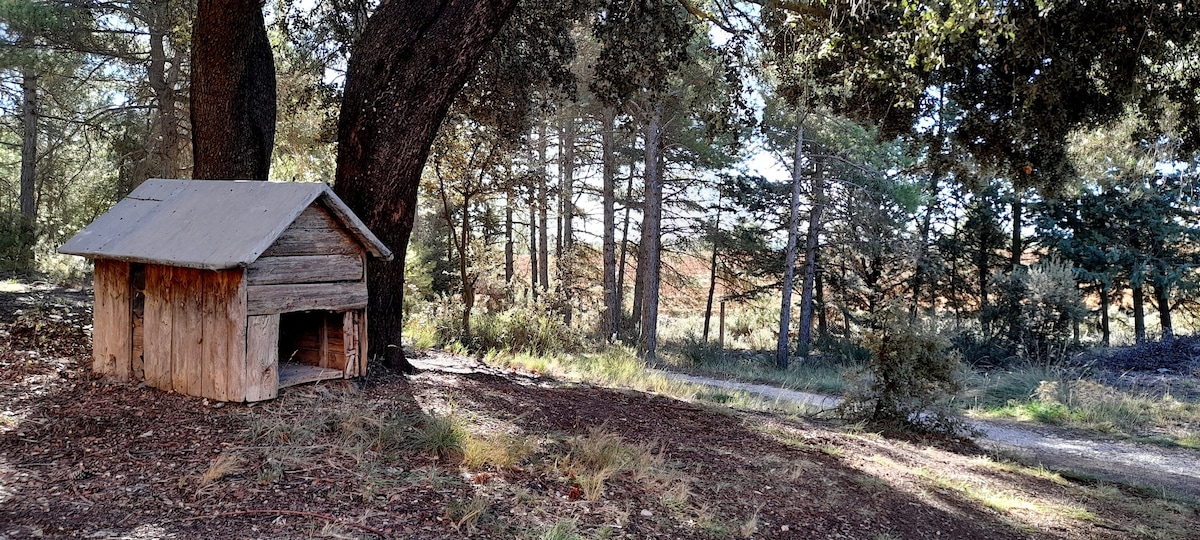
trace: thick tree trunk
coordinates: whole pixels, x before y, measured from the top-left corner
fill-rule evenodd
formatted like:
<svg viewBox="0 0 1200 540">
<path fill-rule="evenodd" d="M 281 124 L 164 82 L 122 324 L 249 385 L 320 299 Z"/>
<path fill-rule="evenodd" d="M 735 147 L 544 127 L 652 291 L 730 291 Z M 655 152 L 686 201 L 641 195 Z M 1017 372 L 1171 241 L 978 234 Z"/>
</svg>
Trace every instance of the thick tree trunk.
<svg viewBox="0 0 1200 540">
<path fill-rule="evenodd" d="M 1156 264 L 1156 273 L 1152 283 L 1152 287 L 1158 314 L 1161 332 L 1161 341 L 1169 341 L 1174 339 L 1171 304 L 1170 299 L 1170 286 L 1167 280 L 1165 264 L 1158 262 Z"/>
<path fill-rule="evenodd" d="M 191 71 L 191 115 L 194 165 L 193 178 L 267 180 L 275 131 L 276 111 L 276 88 L 275 69 L 259 0 L 199 0 L 193 28 Z"/>
<path fill-rule="evenodd" d="M 639 272 L 643 283 L 642 292 L 640 336 L 638 350 L 642 359 L 648 362 L 656 361 L 657 337 L 657 322 L 659 298 L 661 252 L 661 220 L 663 183 L 660 154 L 663 108 L 660 103 L 654 107 L 650 120 L 645 129 L 645 198 L 641 240 L 643 257 L 639 259 Z"/>
<path fill-rule="evenodd" d="M 799 230 L 799 205 L 803 168 L 803 136 L 802 115 L 797 114 L 796 137 L 793 159 L 792 186 L 789 210 L 788 235 L 783 272 L 779 333 L 777 343 L 776 358 L 777 366 L 781 369 L 787 369 L 789 358 L 789 336 L 791 309 L 792 305 L 791 299 L 793 286 L 796 254 Z"/>
<path fill-rule="evenodd" d="M 616 169 L 614 131 L 616 111 L 614 107 L 605 107 L 603 111 L 601 134 L 602 156 L 602 243 L 604 307 L 601 332 L 603 339 L 611 343 L 618 331 L 620 289 L 617 284 L 617 268 L 615 228 L 615 179 Z"/>
<path fill-rule="evenodd" d="M 798 343 L 798 351 L 802 357 L 807 358 L 811 347 L 811 334 L 814 305 L 814 289 L 816 282 L 817 264 L 817 253 L 821 228 L 821 223 L 825 202 L 825 163 L 823 159 L 817 161 L 817 167 L 812 184 L 812 206 L 809 217 L 805 249 L 805 263 L 801 294 L 801 307 Z"/>
<path fill-rule="evenodd" d="M 411 371 L 401 348 L 402 316 L 405 254 L 416 213 L 417 193 L 421 172 L 441 122 L 481 55 L 514 9 L 517 0 L 473 1 L 394 0 L 382 3 L 368 21 L 350 59 L 338 131 L 338 153 L 335 191 L 378 237 L 397 254 L 397 260 L 389 263 L 372 260 L 368 265 L 370 344 L 372 354 L 382 356 L 386 364 Z"/>
<path fill-rule="evenodd" d="M 170 3 L 163 2 L 149 6 L 149 62 L 147 66 L 147 81 L 155 97 L 156 107 L 153 112 L 150 136 L 147 142 L 147 160 L 150 166 L 141 168 L 142 172 L 125 186 L 121 186 L 121 191 L 126 194 L 147 178 L 180 178 L 183 167 L 181 154 L 182 138 L 179 115 L 177 89 L 181 69 L 178 56 L 168 57 L 166 50 L 167 34 L 175 23 L 171 15 Z"/>
<path fill-rule="evenodd" d="M 827 310 L 826 309 L 824 279 L 825 271 L 818 271 L 815 277 L 815 303 L 817 308 L 817 332 L 818 338 L 823 340 L 829 338 Z M 820 264 L 820 250 L 815 251 L 818 267 Z"/>
<path fill-rule="evenodd" d="M 37 152 L 37 127 L 38 121 L 37 76 L 26 68 L 22 73 L 22 140 L 19 185 L 19 208 L 23 222 L 23 226 L 31 229 L 36 220 L 35 176 Z"/>
<path fill-rule="evenodd" d="M 1135 342 L 1139 344 L 1146 342 L 1145 318 L 1144 297 L 1144 289 L 1142 284 L 1131 285 L 1132 291 L 1132 297 L 1135 337 Z"/>
</svg>

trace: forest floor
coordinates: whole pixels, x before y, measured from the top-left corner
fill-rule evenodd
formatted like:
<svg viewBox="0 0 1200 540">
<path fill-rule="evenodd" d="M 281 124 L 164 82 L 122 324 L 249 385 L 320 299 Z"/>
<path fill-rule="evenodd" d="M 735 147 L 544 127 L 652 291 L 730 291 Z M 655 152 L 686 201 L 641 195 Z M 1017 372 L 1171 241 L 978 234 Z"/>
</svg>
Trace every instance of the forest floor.
<svg viewBox="0 0 1200 540">
<path fill-rule="evenodd" d="M 471 360 L 436 354 L 419 374 L 404 378 L 372 364 L 369 376 L 353 382 L 321 383 L 284 389 L 278 399 L 260 404 L 222 404 L 98 378 L 90 370 L 90 294 L 33 284 L 0 291 L 0 538 L 511 538 L 856 538 L 876 540 L 910 538 L 1193 538 L 1200 525 L 1200 507 L 1190 498 L 1018 465 L 965 440 L 884 436 L 845 429 L 807 418 L 681 401 L 653 394 L 573 383 L 483 366 Z M 429 443 L 440 420 L 450 419 L 465 438 L 465 451 L 437 453 Z"/>
</svg>

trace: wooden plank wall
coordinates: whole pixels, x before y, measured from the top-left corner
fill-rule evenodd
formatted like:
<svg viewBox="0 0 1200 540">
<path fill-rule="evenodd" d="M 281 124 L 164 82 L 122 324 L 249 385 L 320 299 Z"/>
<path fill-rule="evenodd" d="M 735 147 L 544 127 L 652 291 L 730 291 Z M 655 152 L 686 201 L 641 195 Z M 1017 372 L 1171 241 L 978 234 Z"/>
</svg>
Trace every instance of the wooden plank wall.
<svg viewBox="0 0 1200 540">
<path fill-rule="evenodd" d="M 248 363 L 246 371 L 245 401 L 260 401 L 277 397 L 279 380 L 278 376 L 280 316 L 274 313 L 273 315 L 254 315 L 247 317 L 247 355 Z"/>
<path fill-rule="evenodd" d="M 148 385 L 189 395 L 219 400 L 240 401 L 245 400 L 246 346 L 245 284 L 240 270 L 212 271 L 177 268 L 159 265 L 146 265 L 146 283 L 144 365 L 145 378 Z"/>
<path fill-rule="evenodd" d="M 94 291 L 95 296 L 93 330 L 93 371 L 123 381 L 130 380 L 132 371 L 133 335 L 130 277 L 130 267 L 128 263 L 109 260 L 95 260 Z"/>
</svg>

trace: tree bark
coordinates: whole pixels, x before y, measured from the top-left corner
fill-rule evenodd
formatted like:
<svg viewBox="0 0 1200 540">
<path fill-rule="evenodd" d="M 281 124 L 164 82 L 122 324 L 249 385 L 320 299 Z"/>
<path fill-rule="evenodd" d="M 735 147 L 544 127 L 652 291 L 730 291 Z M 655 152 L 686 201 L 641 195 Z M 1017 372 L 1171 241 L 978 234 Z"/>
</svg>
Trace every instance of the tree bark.
<svg viewBox="0 0 1200 540">
<path fill-rule="evenodd" d="M 712 250 L 710 259 L 709 278 L 709 285 L 707 293 L 706 303 L 702 336 L 703 343 L 708 343 L 709 338 L 711 318 L 716 286 L 718 253 L 718 236 L 720 232 L 720 228 L 722 208 L 722 200 L 720 194 L 718 194 L 717 208 L 712 235 Z"/>
<path fill-rule="evenodd" d="M 538 155 L 539 160 L 538 169 L 539 182 L 537 189 L 539 220 L 539 230 L 538 249 L 539 253 L 538 264 L 539 283 L 543 291 L 549 290 L 549 278 L 548 207 L 549 201 L 546 166 L 548 141 L 544 124 L 539 124 Z"/>
<path fill-rule="evenodd" d="M 915 320 L 920 306 L 920 296 L 929 267 L 929 239 L 932 227 L 932 217 L 938 206 L 938 192 L 939 176 L 935 173 L 931 175 L 928 194 L 931 202 L 927 205 L 921 224 L 919 235 L 918 254 L 912 278 L 911 292 L 912 296 L 909 313 L 911 319 Z"/>
<path fill-rule="evenodd" d="M 531 184 L 528 203 L 529 211 L 529 234 L 530 274 L 531 296 L 535 302 L 539 298 L 538 273 L 539 264 L 538 247 L 537 200 L 537 186 Z"/>
<path fill-rule="evenodd" d="M 411 371 L 401 346 L 405 254 L 417 209 L 417 193 L 421 172 L 438 129 L 451 104 L 489 43 L 511 14 L 517 0 L 471 1 L 392 0 L 381 4 L 367 22 L 350 58 L 338 129 L 338 153 L 335 191 L 378 237 L 398 255 L 392 263 L 373 260 L 368 264 L 370 354 L 382 356 L 385 364 Z"/>
<path fill-rule="evenodd" d="M 166 51 L 167 34 L 175 22 L 171 15 L 171 4 L 164 2 L 149 5 L 148 29 L 149 33 L 149 62 L 147 66 L 147 81 L 155 97 L 156 106 L 152 116 L 152 126 L 147 148 L 147 160 L 151 162 L 149 167 L 142 167 L 141 174 L 132 179 L 131 185 L 121 186 L 122 194 L 126 194 L 149 177 L 168 178 L 178 178 L 183 168 L 181 153 L 181 143 L 182 139 L 177 108 L 178 100 L 177 89 L 181 68 L 178 56 L 168 57 Z"/>
<path fill-rule="evenodd" d="M 511 288 L 515 273 L 514 267 L 515 263 L 514 215 L 514 206 L 515 202 L 514 189 L 511 184 L 511 173 L 508 176 L 509 185 L 506 190 L 505 195 L 505 240 L 504 249 L 505 263 L 504 267 L 506 288 L 511 292 Z"/>
<path fill-rule="evenodd" d="M 801 307 L 798 344 L 798 351 L 802 357 L 807 358 L 811 347 L 811 334 L 814 305 L 814 298 L 817 268 L 817 253 L 821 228 L 821 223 L 825 202 L 825 163 L 823 159 L 817 161 L 817 169 L 814 175 L 812 185 L 812 206 L 809 217 L 805 249 L 805 263 L 801 294 Z"/>
<path fill-rule="evenodd" d="M 193 28 L 191 71 L 191 115 L 194 165 L 193 179 L 240 179 L 267 180 L 269 170 L 276 122 L 276 88 L 275 69 L 259 0 L 199 0 Z"/>
<path fill-rule="evenodd" d="M 31 70 L 22 69 L 22 136 L 21 159 L 19 182 L 19 208 L 24 227 L 32 228 L 37 219 L 35 188 L 35 176 L 37 152 L 37 128 L 38 120 L 37 77 Z"/>
<path fill-rule="evenodd" d="M 1144 296 L 1144 290 L 1142 284 L 1131 284 L 1135 337 L 1135 343 L 1141 344 L 1146 341 L 1145 319 Z"/>
<path fill-rule="evenodd" d="M 656 361 L 657 337 L 657 321 L 659 298 L 661 252 L 661 211 L 663 190 L 660 148 L 662 133 L 661 124 L 663 116 L 663 106 L 656 103 L 645 131 L 645 198 L 641 238 L 643 258 L 639 259 L 639 273 L 642 279 L 642 293 L 640 337 L 638 350 L 641 358 L 647 362 Z"/>
<path fill-rule="evenodd" d="M 1105 347 L 1111 346 L 1111 332 L 1109 315 L 1108 311 L 1110 298 L 1109 286 L 1107 282 L 1101 282 L 1100 287 L 1100 311 L 1101 319 L 1102 341 Z"/>
<path fill-rule="evenodd" d="M 1174 339 L 1170 297 L 1170 288 L 1167 276 L 1166 277 L 1167 270 L 1164 263 L 1156 261 L 1156 273 L 1152 283 L 1152 287 L 1158 314 L 1161 332 L 1161 341 L 1169 341 Z"/>
<path fill-rule="evenodd" d="M 603 108 L 601 134 L 602 156 L 602 206 L 603 222 L 602 243 L 604 308 L 601 333 L 604 340 L 611 343 L 618 331 L 619 309 L 619 298 L 620 292 L 617 285 L 617 269 L 615 229 L 615 179 L 616 169 L 614 131 L 616 111 L 612 106 Z"/>
<path fill-rule="evenodd" d="M 617 280 L 616 284 L 617 296 L 617 314 L 623 314 L 623 299 L 629 242 L 629 231 L 631 219 L 632 201 L 632 190 L 634 178 L 635 163 L 631 160 L 624 198 L 624 214 L 620 244 L 620 252 L 617 267 Z M 635 293 L 632 310 L 635 314 L 640 310 L 639 295 Z M 618 319 L 618 333 L 620 330 L 620 323 Z M 640 290 L 640 286 L 634 288 Z M 636 319 L 635 315 L 630 319 Z"/>
<path fill-rule="evenodd" d="M 803 145 L 804 137 L 801 116 L 798 112 L 796 126 L 796 138 L 793 159 L 792 186 L 789 210 L 788 235 L 783 272 L 779 333 L 777 342 L 776 361 L 778 368 L 783 369 L 788 368 L 789 354 L 788 339 L 790 326 L 791 304 L 799 224 L 799 203 L 801 187 L 803 160 Z"/>
<path fill-rule="evenodd" d="M 560 203 L 560 216 L 562 224 L 560 241 L 561 245 L 557 260 L 558 275 L 564 323 L 569 327 L 572 322 L 572 288 L 573 284 L 571 263 L 573 263 L 573 222 L 574 206 L 573 191 L 576 133 L 575 119 L 569 110 L 559 139 Z"/>
<path fill-rule="evenodd" d="M 1020 189 L 1014 186 L 1014 197 L 1011 206 L 1012 218 L 1011 255 L 1010 260 L 1011 270 L 1015 270 L 1021 266 L 1023 247 L 1021 234 L 1023 205 Z"/>
</svg>

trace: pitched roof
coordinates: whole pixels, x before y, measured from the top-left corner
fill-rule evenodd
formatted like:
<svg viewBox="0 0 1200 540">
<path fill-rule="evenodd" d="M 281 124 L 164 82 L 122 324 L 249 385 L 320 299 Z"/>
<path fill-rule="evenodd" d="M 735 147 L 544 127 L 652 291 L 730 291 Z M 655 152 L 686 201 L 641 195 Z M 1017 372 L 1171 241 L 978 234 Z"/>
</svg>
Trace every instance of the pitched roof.
<svg viewBox="0 0 1200 540">
<path fill-rule="evenodd" d="M 59 248 L 60 253 L 107 259 L 215 270 L 246 266 L 258 258 L 302 212 L 316 201 L 323 205 L 368 252 L 380 259 L 391 260 L 393 255 L 324 183 L 279 183 L 255 181 L 168 180 L 152 179 L 145 182 Z"/>
</svg>

